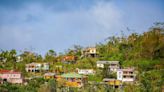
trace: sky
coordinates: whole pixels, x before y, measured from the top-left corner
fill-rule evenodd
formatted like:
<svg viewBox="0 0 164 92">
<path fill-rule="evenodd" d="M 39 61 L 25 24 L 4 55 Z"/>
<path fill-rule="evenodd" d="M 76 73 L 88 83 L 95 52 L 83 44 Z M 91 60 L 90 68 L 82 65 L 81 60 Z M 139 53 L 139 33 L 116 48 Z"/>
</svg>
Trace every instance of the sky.
<svg viewBox="0 0 164 92">
<path fill-rule="evenodd" d="M 0 0 L 0 49 L 4 50 L 8 50 L 15 49 L 19 51 L 24 50 L 30 50 L 41 54 L 45 54 L 50 48 L 57 52 L 63 52 L 69 48 L 71 48 L 75 45 L 80 45 L 85 47 L 89 46 L 93 46 L 97 43 L 102 42 L 107 38 L 111 36 L 119 36 L 122 30 L 126 36 L 133 32 L 142 33 L 146 31 L 156 22 L 164 22 L 164 0 Z M 127 27 L 128 28 L 133 31 L 127 31 Z"/>
</svg>

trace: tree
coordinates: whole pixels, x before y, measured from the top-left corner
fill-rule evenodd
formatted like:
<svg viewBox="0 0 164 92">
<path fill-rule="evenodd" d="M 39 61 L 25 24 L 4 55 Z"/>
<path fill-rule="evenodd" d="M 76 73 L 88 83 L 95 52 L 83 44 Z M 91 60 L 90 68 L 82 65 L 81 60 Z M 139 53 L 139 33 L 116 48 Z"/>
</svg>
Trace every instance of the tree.
<svg viewBox="0 0 164 92">
<path fill-rule="evenodd" d="M 52 79 L 50 80 L 49 80 L 50 92 L 57 92 L 57 84 L 56 80 Z"/>
<path fill-rule="evenodd" d="M 110 73 L 109 69 L 110 71 L 109 64 L 104 64 L 104 68 L 103 69 L 102 74 L 104 78 L 109 78 L 109 71 Z"/>
<path fill-rule="evenodd" d="M 54 64 L 55 61 L 57 61 L 56 55 L 57 55 L 55 51 L 54 50 L 50 50 L 46 53 L 45 58 L 46 63 L 47 62 L 51 62 L 49 63 Z"/>
<path fill-rule="evenodd" d="M 47 82 L 49 83 L 42 84 L 38 90 L 38 92 L 57 92 L 57 85 L 56 80 L 52 79 Z"/>
</svg>

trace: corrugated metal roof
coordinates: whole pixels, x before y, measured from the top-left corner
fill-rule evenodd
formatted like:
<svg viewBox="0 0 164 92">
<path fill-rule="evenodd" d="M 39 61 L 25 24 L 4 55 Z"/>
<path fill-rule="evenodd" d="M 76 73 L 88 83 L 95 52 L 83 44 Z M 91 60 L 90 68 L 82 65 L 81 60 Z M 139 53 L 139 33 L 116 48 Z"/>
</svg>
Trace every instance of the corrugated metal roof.
<svg viewBox="0 0 164 92">
<path fill-rule="evenodd" d="M 117 79 L 111 78 L 104 78 L 103 81 L 113 81 Z"/>
<path fill-rule="evenodd" d="M 118 64 L 120 62 L 118 61 L 97 61 L 97 64 Z"/>
<path fill-rule="evenodd" d="M 118 71 L 134 71 L 134 68 L 124 68 L 122 69 L 118 69 Z"/>
<path fill-rule="evenodd" d="M 14 70 L 0 70 L 1 75 L 2 74 L 7 73 L 11 73 L 9 74 L 14 73 L 21 73 L 21 72 Z"/>
<path fill-rule="evenodd" d="M 70 78 L 82 78 L 83 76 L 79 74 L 75 73 L 68 73 L 61 75 L 61 77 Z"/>
<path fill-rule="evenodd" d="M 54 76 L 56 74 L 54 73 L 48 72 L 50 73 L 45 73 L 44 76 Z"/>
</svg>

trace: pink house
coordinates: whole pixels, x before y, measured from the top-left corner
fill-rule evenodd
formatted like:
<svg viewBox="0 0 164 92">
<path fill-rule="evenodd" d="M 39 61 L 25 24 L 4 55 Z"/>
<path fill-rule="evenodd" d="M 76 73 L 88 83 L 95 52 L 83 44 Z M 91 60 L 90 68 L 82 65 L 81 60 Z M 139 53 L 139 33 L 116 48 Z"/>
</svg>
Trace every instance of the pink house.
<svg viewBox="0 0 164 92">
<path fill-rule="evenodd" d="M 22 73 L 17 71 L 11 70 L 0 70 L 0 79 L 4 82 L 5 81 L 11 83 L 19 83 L 17 84 L 23 83 L 23 79 L 21 74 Z"/>
</svg>

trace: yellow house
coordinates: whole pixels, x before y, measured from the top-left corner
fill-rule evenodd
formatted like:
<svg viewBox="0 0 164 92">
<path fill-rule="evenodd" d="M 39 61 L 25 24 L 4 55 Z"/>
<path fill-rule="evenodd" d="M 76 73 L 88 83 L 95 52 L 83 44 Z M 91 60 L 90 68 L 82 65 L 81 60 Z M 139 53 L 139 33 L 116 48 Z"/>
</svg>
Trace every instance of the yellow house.
<svg viewBox="0 0 164 92">
<path fill-rule="evenodd" d="M 44 79 L 51 79 L 55 78 L 55 73 L 45 73 L 44 75 Z"/>
<path fill-rule="evenodd" d="M 71 87 L 78 87 L 80 85 L 76 82 L 66 82 L 66 84 L 64 85 Z"/>
<path fill-rule="evenodd" d="M 86 81 L 86 76 L 81 75 L 76 73 L 67 73 L 62 75 L 61 74 L 61 78 L 66 80 L 65 86 L 74 87 L 82 87 Z"/>
<path fill-rule="evenodd" d="M 110 85 L 110 86 L 114 86 L 116 88 L 120 87 L 122 85 L 122 81 L 115 79 L 104 78 L 103 81 Z"/>
</svg>

